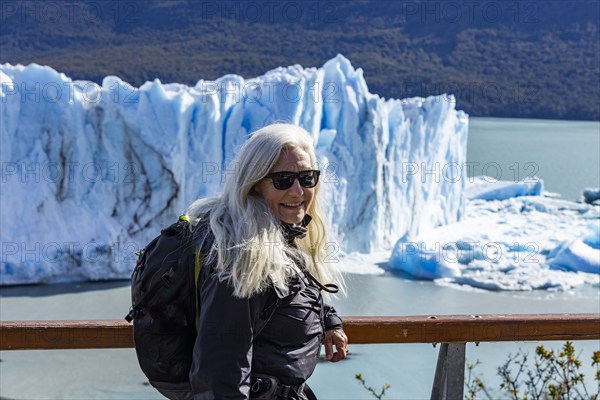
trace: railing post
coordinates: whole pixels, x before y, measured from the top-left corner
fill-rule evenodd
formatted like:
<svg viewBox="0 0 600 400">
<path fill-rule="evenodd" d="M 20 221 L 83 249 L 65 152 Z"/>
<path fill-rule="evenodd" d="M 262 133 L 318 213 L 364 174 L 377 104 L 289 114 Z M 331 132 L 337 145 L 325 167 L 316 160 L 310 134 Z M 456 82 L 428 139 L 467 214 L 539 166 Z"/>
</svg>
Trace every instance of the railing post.
<svg viewBox="0 0 600 400">
<path fill-rule="evenodd" d="M 462 400 L 464 395 L 464 381 L 465 359 L 466 343 L 442 343 L 440 349 L 438 357 L 431 395 L 431 400 Z"/>
</svg>

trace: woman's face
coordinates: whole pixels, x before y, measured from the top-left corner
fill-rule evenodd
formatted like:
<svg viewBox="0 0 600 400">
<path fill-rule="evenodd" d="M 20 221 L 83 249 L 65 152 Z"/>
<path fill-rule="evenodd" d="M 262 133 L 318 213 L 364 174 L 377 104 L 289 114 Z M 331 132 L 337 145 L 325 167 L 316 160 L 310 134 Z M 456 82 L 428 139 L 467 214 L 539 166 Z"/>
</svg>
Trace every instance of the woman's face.
<svg viewBox="0 0 600 400">
<path fill-rule="evenodd" d="M 277 190 L 274 186 L 271 178 L 263 178 L 255 187 L 258 194 L 263 198 L 279 220 L 291 224 L 297 224 L 301 222 L 306 214 L 313 200 L 315 188 L 306 188 L 302 187 L 296 178 L 293 184 L 290 188 L 283 190 Z M 283 149 L 277 162 L 270 172 L 279 172 L 283 171 L 298 172 L 312 169 L 309 155 L 303 149 L 296 147 L 288 147 Z"/>
</svg>

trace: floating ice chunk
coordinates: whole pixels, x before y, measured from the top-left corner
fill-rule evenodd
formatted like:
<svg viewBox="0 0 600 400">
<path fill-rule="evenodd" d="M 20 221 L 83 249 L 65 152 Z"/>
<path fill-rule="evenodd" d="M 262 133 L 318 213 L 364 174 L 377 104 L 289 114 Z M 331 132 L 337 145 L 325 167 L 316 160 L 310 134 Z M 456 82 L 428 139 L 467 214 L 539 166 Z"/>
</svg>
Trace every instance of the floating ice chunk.
<svg viewBox="0 0 600 400">
<path fill-rule="evenodd" d="M 600 225 L 596 224 L 594 224 L 590 225 L 590 229 L 591 231 L 588 235 L 583 238 L 583 242 L 594 249 L 600 249 Z"/>
<path fill-rule="evenodd" d="M 478 199 L 467 202 L 463 221 L 420 232 L 410 244 L 405 236 L 399 241 L 390 257 L 389 267 L 401 270 L 422 279 L 435 279 L 436 283 L 447 285 L 463 285 L 490 290 L 567 290 L 586 284 L 598 285 L 600 281 L 598 269 L 600 246 L 600 229 L 595 205 L 539 196 L 524 196 L 498 200 L 487 200 Z M 549 263 L 558 261 L 562 264 L 554 269 Z M 573 243 L 575 238 L 581 238 L 578 243 Z M 445 273 L 449 273 L 445 278 L 440 277 Z"/>
<path fill-rule="evenodd" d="M 589 204 L 600 201 L 600 188 L 585 188 L 583 192 L 583 201 Z"/>
<path fill-rule="evenodd" d="M 600 229 L 596 226 L 592 226 L 592 232 L 582 239 L 578 239 L 563 242 L 548 254 L 548 262 L 551 268 L 573 271 L 579 271 L 591 273 L 600 274 Z"/>
<path fill-rule="evenodd" d="M 580 238 L 569 243 L 564 243 L 558 247 L 556 252 L 552 253 L 554 257 L 548 260 L 548 262 L 552 268 L 600 274 L 600 250 L 593 248 L 585 243 Z"/>
<path fill-rule="evenodd" d="M 466 194 L 469 199 L 496 200 L 503 200 L 514 197 L 525 196 L 538 196 L 542 194 L 543 190 L 543 180 L 535 177 L 518 182 L 500 181 L 490 177 L 484 176 L 472 178 L 472 182 L 467 182 Z"/>
<path fill-rule="evenodd" d="M 430 250 L 425 242 L 406 242 L 401 240 L 395 246 L 390 259 L 389 264 L 394 269 L 403 271 L 417 278 L 424 279 L 434 279 L 448 277 L 456 277 L 461 275 L 459 264 L 447 261 L 445 257 L 441 257 L 440 252 L 436 249 Z"/>
</svg>

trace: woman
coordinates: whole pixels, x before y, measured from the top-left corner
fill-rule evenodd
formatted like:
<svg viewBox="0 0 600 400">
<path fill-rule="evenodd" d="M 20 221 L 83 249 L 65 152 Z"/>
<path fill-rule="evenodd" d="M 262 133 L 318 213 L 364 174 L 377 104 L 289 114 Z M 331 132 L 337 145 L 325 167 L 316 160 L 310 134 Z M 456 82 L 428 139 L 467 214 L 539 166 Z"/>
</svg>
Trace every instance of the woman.
<svg viewBox="0 0 600 400">
<path fill-rule="evenodd" d="M 236 173 L 229 176 L 222 194 L 215 198 L 198 200 L 187 210 L 198 230 L 205 232 L 203 265 L 199 286 L 199 325 L 190 377 L 195 399 L 309 399 L 315 397 L 305 383 L 314 370 L 318 359 L 321 343 L 325 344 L 326 358 L 334 362 L 345 358 L 347 339 L 334 309 L 323 304 L 321 291 L 342 283 L 339 275 L 324 264 L 325 226 L 319 206 L 319 173 L 312 139 L 304 129 L 288 124 L 275 124 L 256 131 L 242 147 L 234 164 Z"/>
</svg>

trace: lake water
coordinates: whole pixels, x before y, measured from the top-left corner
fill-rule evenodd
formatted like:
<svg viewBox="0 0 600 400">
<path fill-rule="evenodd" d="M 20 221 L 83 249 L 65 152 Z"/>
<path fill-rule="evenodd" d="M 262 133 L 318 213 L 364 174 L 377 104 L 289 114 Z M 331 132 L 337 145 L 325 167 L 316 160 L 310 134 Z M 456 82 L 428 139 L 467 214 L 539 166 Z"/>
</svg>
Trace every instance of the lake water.
<svg viewBox="0 0 600 400">
<path fill-rule="evenodd" d="M 544 179 L 547 190 L 561 193 L 566 199 L 578 199 L 583 187 L 600 187 L 600 122 L 578 122 L 472 118 L 468 148 L 468 161 L 487 169 L 487 174 L 504 180 L 515 180 L 517 171 L 521 179 L 536 167 L 535 175 Z M 341 315 L 420 315 L 518 313 L 600 313 L 600 287 L 586 286 L 570 292 L 495 292 L 459 289 L 437 285 L 431 282 L 408 280 L 390 272 L 383 275 L 347 275 L 348 297 L 331 300 Z M 106 350 L 6 351 L 0 353 L 0 396 L 16 399 L 160 399 L 159 395 L 144 383 L 145 379 L 138 367 L 133 349 Z M 429 399 L 438 349 L 429 344 L 407 345 L 351 345 L 348 360 L 335 364 L 322 362 L 309 382 L 321 399 L 370 399 L 369 395 L 353 377 L 361 372 L 369 384 L 378 389 L 384 382 L 392 385 L 384 399 Z M 7 320 L 74 319 L 120 319 L 127 311 L 130 299 L 128 282 L 106 282 L 0 288 L 0 319 Z M 532 351 L 538 343 L 483 343 L 478 346 L 467 345 L 467 359 L 473 361 L 480 359 L 482 364 L 478 369 L 490 383 L 496 383 L 495 368 L 505 361 L 509 352 L 514 353 L 520 348 Z M 589 365 L 589 355 L 600 347 L 597 341 L 575 342 L 585 365 Z M 592 370 L 588 367 L 585 371 L 591 383 Z M 543 343 L 557 349 L 561 343 Z"/>
<path fill-rule="evenodd" d="M 580 198 L 583 189 L 587 187 L 600 187 L 600 121 L 572 121 L 490 118 L 471 118 L 469 122 L 469 134 L 467 154 L 470 175 L 487 175 L 498 179 L 512 181 L 521 180 L 529 176 L 535 176 L 543 178 L 546 190 L 559 193 L 567 200 L 576 200 Z"/>
<path fill-rule="evenodd" d="M 347 275 L 348 298 L 332 300 L 340 315 L 421 315 L 519 313 L 600 313 L 600 297 L 597 287 L 585 287 L 572 292 L 526 292 L 520 293 L 458 290 L 453 288 L 438 286 L 431 282 L 405 280 L 391 274 L 380 275 Z M 144 384 L 145 380 L 138 366 L 133 349 L 30 351 L 5 351 L 0 354 L 0 396 L 16 399 L 161 399 L 155 391 Z M 392 385 L 385 399 L 424 399 L 429 398 L 438 349 L 429 344 L 405 345 L 401 344 L 361 345 L 349 345 L 350 355 L 347 360 L 335 364 L 321 362 L 309 382 L 321 399 L 369 399 L 368 395 L 354 378 L 356 373 L 361 373 L 373 387 L 380 387 L 384 382 Z M 36 319 L 120 319 L 126 313 L 130 294 L 126 282 L 64 284 L 45 287 L 25 287 L 5 288 L 1 290 L 0 313 L 3 320 Z M 495 367 L 505 360 L 509 352 L 522 348 L 532 351 L 537 343 L 482 343 L 477 347 L 471 343 L 467 347 L 467 358 L 472 361 L 480 359 L 483 363 L 478 369 L 490 382 L 494 382 Z M 589 358 L 592 351 L 600 348 L 600 344 L 594 341 L 576 342 L 577 350 L 583 350 L 583 358 Z M 548 346 L 558 348 L 560 343 L 548 342 Z M 588 368 L 587 376 L 592 377 L 592 370 Z"/>
</svg>

